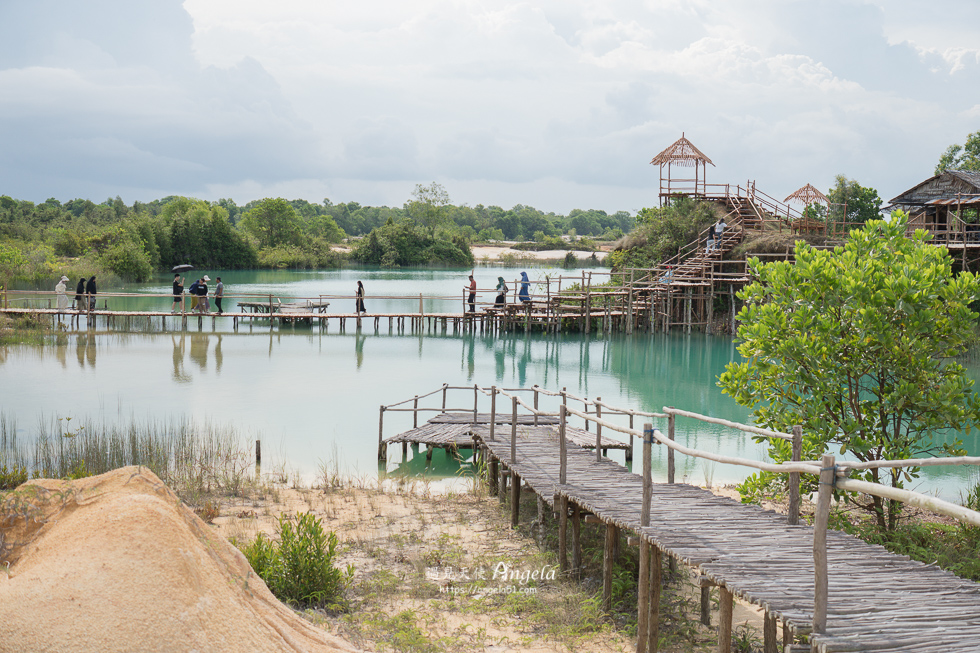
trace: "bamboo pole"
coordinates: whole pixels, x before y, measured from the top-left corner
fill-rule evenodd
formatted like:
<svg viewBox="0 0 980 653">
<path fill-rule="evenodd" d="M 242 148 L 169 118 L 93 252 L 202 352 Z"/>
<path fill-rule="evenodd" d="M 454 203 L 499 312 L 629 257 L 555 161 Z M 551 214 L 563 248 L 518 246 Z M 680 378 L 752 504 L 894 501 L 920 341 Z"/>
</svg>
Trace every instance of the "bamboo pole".
<svg viewBox="0 0 980 653">
<path fill-rule="evenodd" d="M 560 458 L 559 485 L 565 485 L 566 481 L 567 469 L 566 427 L 567 428 L 566 406 L 562 404 L 559 408 L 559 448 Z"/>
<path fill-rule="evenodd" d="M 512 402 L 511 442 L 510 444 L 511 454 L 510 465 L 516 464 L 517 456 L 516 442 L 517 438 L 517 409 L 518 401 L 517 397 L 512 397 Z"/>
<path fill-rule="evenodd" d="M 512 470 L 511 485 L 511 522 L 512 528 L 516 529 L 518 525 L 519 519 L 521 484 L 522 484 L 520 476 Z"/>
<path fill-rule="evenodd" d="M 479 388 L 477 384 L 474 384 L 473 388 L 474 396 L 473 421 L 475 424 L 478 420 L 478 392 Z"/>
<path fill-rule="evenodd" d="M 800 501 L 800 472 L 790 472 L 788 476 L 788 490 L 789 494 L 788 521 L 789 525 L 798 525 L 799 521 Z M 794 425 L 792 430 L 793 432 L 792 449 L 792 462 L 799 462 L 802 457 L 802 429 L 801 425 Z"/>
<path fill-rule="evenodd" d="M 538 386 L 534 384 L 533 389 L 533 405 L 534 415 L 533 420 L 534 426 L 538 426 L 539 418 L 538 414 L 539 404 L 539 395 Z"/>
<path fill-rule="evenodd" d="M 659 646 L 659 612 L 662 588 L 662 554 L 660 548 L 653 544 L 648 544 L 650 575 L 649 585 L 650 595 L 648 613 L 648 643 L 647 647 L 648 653 L 657 653 Z"/>
<path fill-rule="evenodd" d="M 414 399 L 413 408 L 413 428 L 418 428 L 418 395 L 416 395 Z"/>
<path fill-rule="evenodd" d="M 815 511 L 813 533 L 814 579 L 814 604 L 812 628 L 814 633 L 825 633 L 827 623 L 828 583 L 827 532 L 830 506 L 835 478 L 835 456 L 826 453 L 822 458 L 817 506 Z"/>
<path fill-rule="evenodd" d="M 583 566 L 582 559 L 581 528 L 582 520 L 581 509 L 578 504 L 573 504 L 572 509 L 572 571 L 576 578 L 580 578 Z"/>
<path fill-rule="evenodd" d="M 381 404 L 379 412 L 379 424 L 378 447 L 378 456 L 379 462 L 384 457 L 383 446 L 383 422 L 385 406 Z"/>
<path fill-rule="evenodd" d="M 667 482 L 672 485 L 675 481 L 675 472 L 674 451 L 672 447 L 669 447 L 667 455 L 668 457 Z M 665 412 L 668 412 L 668 433 L 667 437 L 671 441 L 675 441 L 675 413 L 669 412 L 665 408 Z M 671 411 L 674 407 L 670 407 Z"/>
<path fill-rule="evenodd" d="M 563 494 L 559 501 L 559 566 L 562 573 L 567 573 L 568 569 L 567 542 L 568 511 L 569 503 L 568 497 Z"/>
<path fill-rule="evenodd" d="M 491 441 L 495 441 L 495 432 L 496 410 L 496 399 L 497 389 L 494 384 L 491 388 L 491 405 L 489 431 L 489 438 Z"/>
<path fill-rule="evenodd" d="M 597 422 L 596 433 L 596 446 L 595 444 L 596 461 L 600 462 L 602 458 L 601 449 L 601 437 L 602 427 L 601 422 Z M 601 419 L 602 414 L 601 407 L 601 397 L 597 397 L 595 402 L 597 419 Z"/>
</svg>

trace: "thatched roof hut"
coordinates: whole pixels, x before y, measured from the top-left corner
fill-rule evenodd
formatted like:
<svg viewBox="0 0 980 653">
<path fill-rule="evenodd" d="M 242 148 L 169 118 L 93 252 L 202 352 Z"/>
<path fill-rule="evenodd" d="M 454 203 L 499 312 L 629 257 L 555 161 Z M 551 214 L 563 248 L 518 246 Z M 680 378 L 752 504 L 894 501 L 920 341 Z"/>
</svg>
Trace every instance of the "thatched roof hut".
<svg viewBox="0 0 980 653">
<path fill-rule="evenodd" d="M 704 170 L 708 164 L 715 165 L 712 161 L 687 139 L 682 131 L 682 137 L 655 156 L 650 163 L 660 167 L 660 198 L 663 205 L 665 198 L 679 195 L 704 197 L 706 193 Z M 672 166 L 687 167 L 694 167 L 694 178 L 673 178 L 671 171 Z M 666 166 L 666 176 L 663 172 Z"/>
<path fill-rule="evenodd" d="M 785 198 L 784 202 L 798 201 L 806 207 L 818 202 L 826 204 L 829 204 L 829 199 L 820 191 L 809 183 L 794 192 Z"/>
</svg>

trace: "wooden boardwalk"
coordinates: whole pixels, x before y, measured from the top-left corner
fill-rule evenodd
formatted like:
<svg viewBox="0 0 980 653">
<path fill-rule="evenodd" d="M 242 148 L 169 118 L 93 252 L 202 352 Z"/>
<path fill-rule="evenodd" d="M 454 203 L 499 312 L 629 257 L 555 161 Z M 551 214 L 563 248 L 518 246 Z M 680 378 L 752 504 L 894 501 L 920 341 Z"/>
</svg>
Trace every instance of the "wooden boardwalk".
<svg viewBox="0 0 980 653">
<path fill-rule="evenodd" d="M 461 449 L 473 449 L 475 440 L 490 440 L 490 413 L 478 413 L 475 420 L 473 413 L 446 412 L 432 417 L 423 425 L 382 440 L 381 457 L 386 457 L 387 447 L 392 444 L 427 446 L 427 457 L 431 458 L 432 450 L 440 448 L 456 452 Z M 517 418 L 519 441 L 526 437 L 530 440 L 557 438 L 558 418 L 539 416 L 539 426 L 534 426 L 534 416 L 522 414 Z M 566 428 L 566 434 L 569 441 L 584 449 L 596 447 L 596 434 L 577 428 Z M 509 437 L 512 413 L 495 414 L 495 436 L 506 431 Z M 617 449 L 631 453 L 631 444 L 603 437 L 601 443 L 602 450 Z"/>
<path fill-rule="evenodd" d="M 506 467 L 553 508 L 560 496 L 606 523 L 640 534 L 640 538 L 699 572 L 706 581 L 766 610 L 766 617 L 783 621 L 784 629 L 797 634 L 811 633 L 814 598 L 813 528 L 787 525 L 785 516 L 741 503 L 686 484 L 654 484 L 650 526 L 641 528 L 643 478 L 605 457 L 597 461 L 595 454 L 576 444 L 567 444 L 567 483 L 559 484 L 559 444 L 556 430 L 520 427 L 515 462 L 511 462 L 510 429 L 497 429 L 494 440 L 479 438 L 493 462 Z M 934 567 L 907 559 L 843 533 L 829 531 L 828 542 L 830 606 L 826 634 L 810 634 L 814 649 L 821 652 L 890 651 L 933 653 L 980 650 L 980 586 Z"/>
</svg>

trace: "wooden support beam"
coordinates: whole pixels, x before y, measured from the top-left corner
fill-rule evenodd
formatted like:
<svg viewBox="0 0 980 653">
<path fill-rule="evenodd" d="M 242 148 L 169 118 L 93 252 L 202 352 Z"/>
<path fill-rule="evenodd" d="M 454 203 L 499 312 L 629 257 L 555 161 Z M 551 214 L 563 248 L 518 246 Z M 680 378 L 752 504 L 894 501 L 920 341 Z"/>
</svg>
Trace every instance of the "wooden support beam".
<svg viewBox="0 0 980 653">
<path fill-rule="evenodd" d="M 489 485 L 489 489 L 491 493 L 497 493 L 498 489 L 498 463 L 496 458 L 491 458 L 489 465 L 488 481 Z"/>
<path fill-rule="evenodd" d="M 505 503 L 507 488 L 507 479 L 509 475 L 501 462 L 500 467 L 500 471 L 498 485 L 498 499 L 501 504 Z"/>
<path fill-rule="evenodd" d="M 511 522 L 512 528 L 517 528 L 519 521 L 520 498 L 521 490 L 521 479 L 519 475 L 515 473 L 512 480 L 511 487 Z"/>
<path fill-rule="evenodd" d="M 702 585 L 700 589 L 700 621 L 704 626 L 711 627 L 710 601 L 710 596 L 711 586 L 707 585 Z"/>
<path fill-rule="evenodd" d="M 559 567 L 561 572 L 567 573 L 568 569 L 567 542 L 568 508 L 568 497 L 563 495 L 560 500 L 559 521 Z"/>
<path fill-rule="evenodd" d="M 732 633 L 733 595 L 726 587 L 720 587 L 720 600 L 719 615 L 718 638 L 718 649 L 719 653 L 731 653 Z"/>
<path fill-rule="evenodd" d="M 763 630 L 764 640 L 764 653 L 779 653 L 779 646 L 777 640 L 777 635 L 776 618 L 767 610 L 764 616 L 764 626 Z"/>
<path fill-rule="evenodd" d="M 577 504 L 573 504 L 572 523 L 572 568 L 576 578 L 580 578 L 583 566 L 582 559 L 581 526 L 582 522 L 582 512 L 580 508 Z"/>
<path fill-rule="evenodd" d="M 537 539 L 539 547 L 544 547 L 546 529 L 546 513 L 547 515 L 546 503 L 542 496 L 538 495 L 537 498 Z"/>
<path fill-rule="evenodd" d="M 650 547 L 645 543 L 641 543 L 640 550 L 638 588 L 638 613 L 636 653 L 647 653 L 647 646 L 650 610 L 650 593 L 649 589 L 650 573 Z"/>
<path fill-rule="evenodd" d="M 607 613 L 611 611 L 612 591 L 612 581 L 614 562 L 614 555 L 615 541 L 618 537 L 618 531 L 615 525 L 607 522 L 606 527 L 603 566 L 603 587 L 602 602 L 603 610 Z"/>
<path fill-rule="evenodd" d="M 649 586 L 650 592 L 648 625 L 648 653 L 657 653 L 659 644 L 659 612 L 662 589 L 662 553 L 660 548 L 653 544 L 649 544 L 650 552 L 650 577 Z"/>
</svg>

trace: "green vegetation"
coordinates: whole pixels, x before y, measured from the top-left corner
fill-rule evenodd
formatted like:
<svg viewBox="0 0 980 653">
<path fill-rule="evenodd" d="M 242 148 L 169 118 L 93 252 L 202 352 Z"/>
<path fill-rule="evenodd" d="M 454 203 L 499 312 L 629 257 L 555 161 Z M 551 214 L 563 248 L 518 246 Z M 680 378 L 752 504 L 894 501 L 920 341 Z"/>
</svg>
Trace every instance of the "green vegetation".
<svg viewBox="0 0 980 653">
<path fill-rule="evenodd" d="M 673 199 L 670 205 L 662 208 L 647 208 L 640 211 L 637 217 L 638 225 L 610 255 L 609 262 L 614 270 L 629 268 L 650 268 L 677 255 L 682 247 L 698 239 L 700 233 L 717 219 L 713 203 L 697 201 L 684 197 Z"/>
<path fill-rule="evenodd" d="M 980 171 L 980 131 L 969 134 L 963 146 L 956 144 L 950 145 L 940 158 L 934 172 L 937 176 L 948 169 L 971 171 Z"/>
<path fill-rule="evenodd" d="M 617 238 L 634 226 L 634 218 L 625 210 L 609 215 L 603 211 L 574 209 L 568 216 L 546 213 L 522 204 L 508 210 L 497 206 L 454 206 L 441 184 L 417 185 L 411 199 L 400 208 L 362 206 L 356 202 L 335 204 L 326 198 L 322 204 L 270 197 L 239 206 L 230 198 L 211 202 L 176 196 L 128 206 L 118 197 L 99 204 L 79 198 L 63 203 L 53 197 L 40 204 L 0 195 L 0 279 L 44 286 L 64 273 L 71 279 L 95 275 L 104 283 L 148 280 L 152 274 L 185 263 L 215 269 L 288 268 L 328 268 L 341 266 L 347 257 L 341 252 L 331 250 L 331 245 L 350 237 L 376 235 L 369 248 L 358 243 L 356 261 L 381 265 L 473 265 L 468 243 L 475 240 L 499 240 L 538 241 L 550 245 L 566 232 L 586 237 Z M 414 226 L 420 233 L 416 235 L 404 225 Z"/>
<path fill-rule="evenodd" d="M 805 438 L 803 459 L 812 460 L 831 447 L 864 461 L 958 454 L 957 444 L 942 443 L 944 429 L 969 429 L 980 421 L 980 403 L 962 366 L 950 359 L 963 352 L 977 317 L 968 305 L 980 296 L 980 282 L 972 273 L 952 274 L 952 261 L 946 249 L 927 245 L 928 234 L 920 230 L 906 239 L 906 217 L 897 211 L 890 222 L 874 220 L 855 232 L 844 246 L 818 252 L 801 241 L 796 245 L 796 263 L 749 261 L 758 280 L 738 294 L 747 303 L 740 313 L 739 350 L 745 361 L 728 365 L 718 384 L 740 404 L 752 408 L 757 424 L 783 431 L 801 423 Z M 846 498 L 873 514 L 880 530 L 894 530 L 899 522 L 900 502 L 875 498 Z M 918 468 L 867 470 L 859 475 L 866 480 L 902 487 L 903 481 L 918 477 Z M 778 441 L 770 444 L 770 455 L 779 462 L 790 458 L 789 443 Z M 764 472 L 751 478 L 742 488 L 748 493 L 768 486 Z"/>
<path fill-rule="evenodd" d="M 298 607 L 321 608 L 334 605 L 340 598 L 342 591 L 353 575 L 353 566 L 349 564 L 344 572 L 333 565 L 337 552 L 338 540 L 334 532 L 324 532 L 320 519 L 310 513 L 297 513 L 294 525 L 292 516 L 282 515 L 278 518 L 277 532 L 278 542 L 267 539 L 260 533 L 250 544 L 237 544 L 255 571 L 279 599 Z"/>
</svg>

